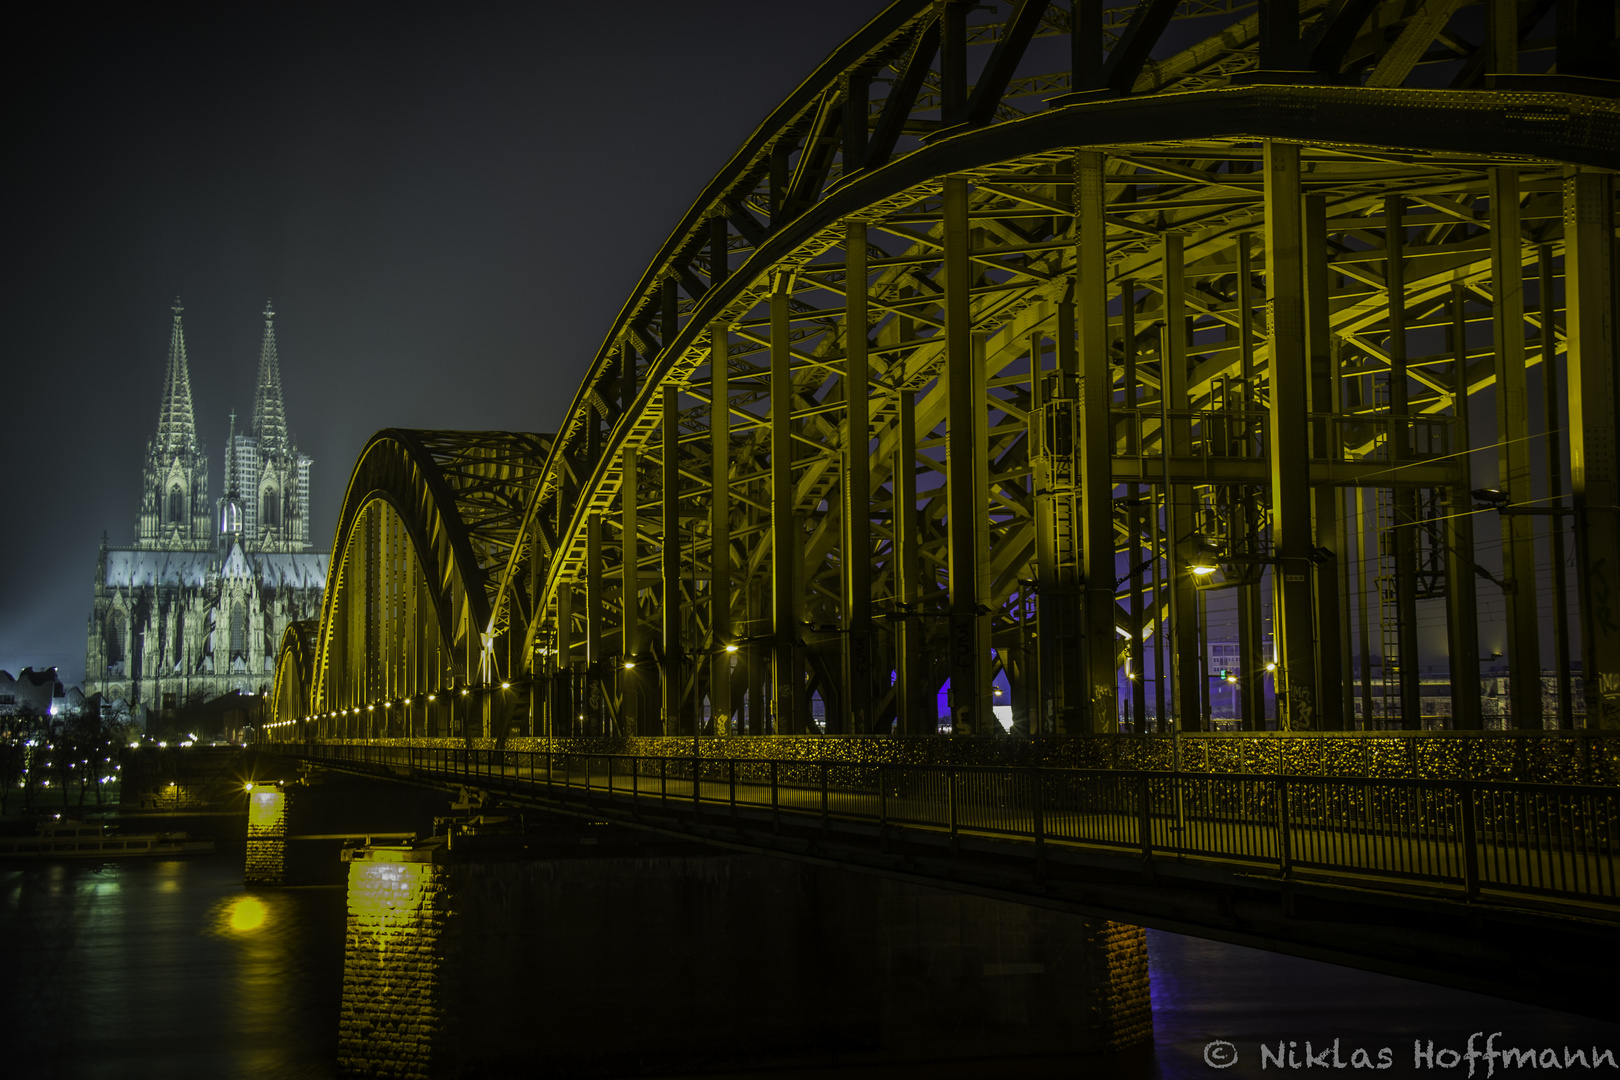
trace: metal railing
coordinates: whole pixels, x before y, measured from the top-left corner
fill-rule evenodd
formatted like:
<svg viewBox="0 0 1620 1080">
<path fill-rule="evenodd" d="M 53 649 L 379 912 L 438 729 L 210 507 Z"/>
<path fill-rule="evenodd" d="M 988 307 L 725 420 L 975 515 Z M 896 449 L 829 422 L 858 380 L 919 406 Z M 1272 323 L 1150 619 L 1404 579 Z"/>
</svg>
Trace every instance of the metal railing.
<svg viewBox="0 0 1620 1080">
<path fill-rule="evenodd" d="M 657 803 L 703 814 L 763 812 L 777 828 L 786 820 L 825 827 L 834 822 L 865 822 L 878 826 L 1116 851 L 1144 857 L 1188 858 L 1240 867 L 1355 879 L 1364 884 L 1407 882 L 1451 888 L 1472 899 L 1484 893 L 1564 898 L 1620 907 L 1620 789 L 1482 781 L 1172 773 L 1113 769 L 923 765 L 373 745 L 296 744 L 277 749 L 300 757 L 382 771 L 399 770 L 492 789 L 546 787 L 592 800 Z"/>
</svg>

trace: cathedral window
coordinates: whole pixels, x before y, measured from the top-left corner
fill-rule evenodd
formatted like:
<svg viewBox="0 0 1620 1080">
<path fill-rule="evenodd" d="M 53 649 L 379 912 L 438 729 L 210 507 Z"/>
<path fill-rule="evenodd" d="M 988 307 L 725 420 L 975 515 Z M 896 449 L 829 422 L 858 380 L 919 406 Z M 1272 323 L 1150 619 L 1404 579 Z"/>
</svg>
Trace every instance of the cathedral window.
<svg viewBox="0 0 1620 1080">
<path fill-rule="evenodd" d="M 114 612 L 108 622 L 106 633 L 106 660 L 109 666 L 122 662 L 125 657 L 126 624 L 124 615 L 120 612 Z"/>
<path fill-rule="evenodd" d="M 181 522 L 184 512 L 184 498 L 182 490 L 178 484 L 170 489 L 168 501 L 168 521 L 175 524 Z"/>
<path fill-rule="evenodd" d="M 266 489 L 263 496 L 262 507 L 261 524 L 273 527 L 279 525 L 279 512 L 280 506 L 277 492 L 273 489 Z"/>
<path fill-rule="evenodd" d="M 245 655 L 247 648 L 247 613 L 245 607 L 238 607 L 232 616 L 231 625 L 231 639 L 230 652 L 233 658 L 238 655 Z"/>
</svg>

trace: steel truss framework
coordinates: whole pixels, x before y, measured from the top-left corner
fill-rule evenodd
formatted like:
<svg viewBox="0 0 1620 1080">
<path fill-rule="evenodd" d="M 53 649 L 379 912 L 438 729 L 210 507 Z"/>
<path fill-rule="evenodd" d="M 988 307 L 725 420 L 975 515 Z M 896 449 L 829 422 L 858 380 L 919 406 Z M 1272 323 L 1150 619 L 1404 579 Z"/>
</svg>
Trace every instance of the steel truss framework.
<svg viewBox="0 0 1620 1080">
<path fill-rule="evenodd" d="M 1429 626 L 1451 656 L 1453 727 L 1481 727 L 1479 612 L 1504 620 L 1512 726 L 1620 726 L 1620 519 L 1617 515 L 1614 182 L 1620 155 L 1613 3 L 1411 0 L 1260 3 L 1144 0 L 1132 8 L 1026 0 L 992 6 L 899 0 L 843 45 L 768 118 L 692 205 L 618 315 L 555 436 L 383 432 L 365 450 L 345 504 L 317 647 L 282 654 L 315 670 L 277 681 L 279 723 L 321 736 L 936 732 L 942 686 L 955 734 L 989 732 L 1001 681 L 1023 731 L 1065 734 L 1209 725 L 1211 625 L 1234 624 L 1237 715 L 1262 727 L 1269 681 L 1279 729 L 1421 725 L 1420 645 Z M 1557 671 L 1552 708 L 1543 707 L 1542 667 Z M 462 713 L 430 704 L 452 691 Z"/>
</svg>

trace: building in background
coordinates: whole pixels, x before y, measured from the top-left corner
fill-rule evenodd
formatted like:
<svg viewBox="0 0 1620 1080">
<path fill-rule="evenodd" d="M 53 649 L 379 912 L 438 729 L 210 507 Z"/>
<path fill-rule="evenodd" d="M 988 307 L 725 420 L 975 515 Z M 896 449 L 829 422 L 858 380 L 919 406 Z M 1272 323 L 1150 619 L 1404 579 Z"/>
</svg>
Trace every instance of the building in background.
<svg viewBox="0 0 1620 1080">
<path fill-rule="evenodd" d="M 157 431 L 147 450 L 133 547 L 110 547 L 104 534 L 95 571 L 93 609 L 88 622 L 85 692 L 165 715 L 230 693 L 257 694 L 269 689 L 281 636 L 289 622 L 318 617 L 329 562 L 327 553 L 313 550 L 309 540 L 310 457 L 299 452 L 288 435 L 273 324 L 274 312 L 267 305 L 250 430 L 238 435 L 234 413 L 225 451 L 223 497 L 210 503 L 206 451 L 196 433 L 180 302 L 176 300 Z"/>
<path fill-rule="evenodd" d="M 78 687 L 64 688 L 56 668 L 37 669 L 26 667 L 14 678 L 6 671 L 0 668 L 0 717 L 27 714 L 40 717 L 75 713 L 84 706 L 85 697 Z"/>
</svg>

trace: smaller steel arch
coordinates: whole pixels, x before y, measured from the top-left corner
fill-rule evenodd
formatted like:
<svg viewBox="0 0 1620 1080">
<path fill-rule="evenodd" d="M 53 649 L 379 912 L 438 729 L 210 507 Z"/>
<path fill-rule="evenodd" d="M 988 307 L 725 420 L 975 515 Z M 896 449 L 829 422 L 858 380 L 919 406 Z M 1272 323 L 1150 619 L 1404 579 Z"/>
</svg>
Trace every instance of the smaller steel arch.
<svg viewBox="0 0 1620 1080">
<path fill-rule="evenodd" d="M 364 447 L 353 470 L 334 537 L 334 560 L 322 606 L 309 701 L 323 699 L 334 614 L 346 583 L 346 559 L 363 511 L 376 500 L 389 504 L 401 520 L 429 584 L 429 597 L 442 641 L 461 646 L 453 649 L 456 681 L 467 681 L 475 650 L 466 638 L 490 625 L 491 596 L 505 563 L 506 549 L 518 540 L 517 520 L 549 447 L 548 436 L 518 432 L 455 432 L 390 428 L 377 432 Z"/>
<path fill-rule="evenodd" d="M 310 716 L 312 708 L 310 694 L 317 656 L 316 650 L 320 624 L 315 620 L 301 620 L 289 624 L 283 635 L 278 651 L 270 704 L 268 724 L 275 725 L 282 737 L 288 737 L 286 725 L 298 725 Z"/>
</svg>

